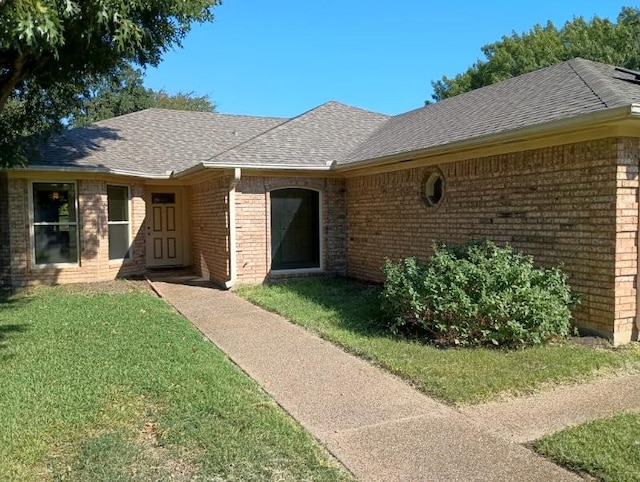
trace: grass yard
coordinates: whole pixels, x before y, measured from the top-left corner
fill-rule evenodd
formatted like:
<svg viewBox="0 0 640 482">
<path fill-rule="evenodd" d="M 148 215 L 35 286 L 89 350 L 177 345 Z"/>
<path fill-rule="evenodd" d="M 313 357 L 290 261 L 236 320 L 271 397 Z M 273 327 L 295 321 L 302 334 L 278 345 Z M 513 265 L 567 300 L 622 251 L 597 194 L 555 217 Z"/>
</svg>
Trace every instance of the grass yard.
<svg viewBox="0 0 640 482">
<path fill-rule="evenodd" d="M 35 289 L 0 298 L 0 480 L 66 480 L 117 481 L 134 480 L 281 481 L 318 480 L 323 481 L 352 480 L 313 438 L 275 404 L 257 386 L 186 321 L 142 285 L 123 281 L 105 284 Z"/>
<path fill-rule="evenodd" d="M 640 414 L 625 414 L 592 422 L 548 436 L 535 443 L 535 449 L 542 454 L 572 469 L 586 472 L 600 480 L 607 482 L 636 482 L 640 480 Z"/>
<path fill-rule="evenodd" d="M 378 287 L 346 279 L 306 279 L 267 285 L 239 287 L 236 292 L 252 302 L 280 314 L 354 353 L 406 379 L 428 394 L 451 403 L 477 403 L 498 398 L 503 395 L 521 394 L 542 388 L 549 384 L 566 383 L 614 373 L 630 372 L 640 370 L 640 350 L 637 346 L 623 349 L 599 349 L 571 344 L 530 348 L 512 351 L 488 349 L 440 349 L 421 343 L 387 335 L 379 331 L 373 321 L 380 316 L 378 305 Z"/>
</svg>

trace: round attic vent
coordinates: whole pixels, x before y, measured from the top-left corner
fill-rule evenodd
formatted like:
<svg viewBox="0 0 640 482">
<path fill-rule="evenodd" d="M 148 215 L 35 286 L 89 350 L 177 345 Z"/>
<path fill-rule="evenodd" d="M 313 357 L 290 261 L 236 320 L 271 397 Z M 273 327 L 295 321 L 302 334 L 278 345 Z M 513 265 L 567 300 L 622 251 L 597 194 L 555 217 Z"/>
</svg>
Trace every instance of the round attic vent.
<svg viewBox="0 0 640 482">
<path fill-rule="evenodd" d="M 444 178 L 440 170 L 435 171 L 426 175 L 422 183 L 422 196 L 424 204 L 428 207 L 438 207 L 444 198 L 445 185 Z"/>
</svg>

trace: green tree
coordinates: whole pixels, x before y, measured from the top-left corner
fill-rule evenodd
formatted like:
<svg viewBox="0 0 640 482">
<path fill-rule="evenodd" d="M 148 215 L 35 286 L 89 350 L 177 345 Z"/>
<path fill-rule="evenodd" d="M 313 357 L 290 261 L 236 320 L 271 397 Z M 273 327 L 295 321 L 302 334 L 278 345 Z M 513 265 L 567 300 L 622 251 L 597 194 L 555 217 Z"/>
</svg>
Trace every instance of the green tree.
<svg viewBox="0 0 640 482">
<path fill-rule="evenodd" d="M 186 92 L 178 92 L 172 95 L 163 90 L 158 91 L 152 91 L 154 98 L 154 107 L 165 109 L 184 110 L 204 112 L 215 112 L 215 105 L 210 99 L 208 95 L 199 96 L 194 91 Z"/>
<path fill-rule="evenodd" d="M 529 31 L 520 35 L 514 32 L 509 36 L 503 36 L 501 40 L 481 47 L 485 60 L 479 60 L 466 71 L 451 78 L 444 76 L 439 80 L 432 82 L 434 101 L 438 101 L 563 61 L 578 57 L 633 69 L 640 68 L 640 8 L 624 7 L 619 14 L 616 22 L 596 17 L 587 22 L 581 16 L 565 23 L 562 29 L 557 29 L 550 21 L 544 26 L 536 25 Z"/>
<path fill-rule="evenodd" d="M 115 72 L 125 61 L 144 66 L 158 64 L 164 52 L 175 45 L 179 46 L 193 23 L 213 20 L 213 9 L 221 0 L 183 0 L 179 1 L 153 0 L 14 0 L 0 2 L 0 129 L 0 166 L 24 161 L 24 140 L 62 127 L 62 120 L 79 107 L 82 98 L 78 94 L 84 93 L 92 79 Z"/>
<path fill-rule="evenodd" d="M 80 98 L 80 104 L 69 118 L 69 127 L 79 127 L 99 121 L 153 107 L 158 108 L 207 112 L 215 112 L 215 106 L 208 96 L 198 96 L 193 92 L 169 94 L 163 90 L 157 91 L 144 87 L 144 74 L 140 69 L 136 69 L 128 64 L 123 64 L 112 73 L 101 76 L 90 82 L 86 90 Z"/>
<path fill-rule="evenodd" d="M 124 64 L 113 72 L 97 78 L 90 83 L 80 98 L 81 103 L 69 118 L 70 127 L 78 127 L 109 118 L 149 108 L 154 106 L 154 99 L 152 94 L 143 84 L 143 76 L 141 71 L 132 67 L 128 64 Z"/>
</svg>

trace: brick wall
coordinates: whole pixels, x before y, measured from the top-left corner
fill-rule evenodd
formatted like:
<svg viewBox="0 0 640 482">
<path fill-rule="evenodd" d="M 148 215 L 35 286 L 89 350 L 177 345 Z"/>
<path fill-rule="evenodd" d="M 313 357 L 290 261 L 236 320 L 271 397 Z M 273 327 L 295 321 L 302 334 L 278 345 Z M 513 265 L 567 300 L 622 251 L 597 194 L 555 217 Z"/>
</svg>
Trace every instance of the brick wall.
<svg viewBox="0 0 640 482">
<path fill-rule="evenodd" d="M 575 309 L 574 318 L 580 326 L 621 340 L 623 331 L 631 332 L 635 313 L 635 291 L 633 285 L 637 271 L 637 171 L 639 150 L 637 140 L 607 139 L 438 165 L 445 178 L 445 198 L 437 208 L 426 208 L 421 198 L 421 183 L 435 169 L 427 167 L 351 178 L 347 179 L 348 274 L 358 278 L 381 281 L 380 267 L 384 259 L 414 256 L 425 259 L 430 255 L 432 244 L 437 241 L 460 243 L 473 239 L 487 238 L 501 244 L 508 243 L 517 249 L 532 254 L 541 265 L 549 266 L 563 263 L 573 289 L 582 297 L 582 303 Z"/>
<path fill-rule="evenodd" d="M 236 189 L 236 222 L 238 281 L 248 283 L 261 282 L 272 276 L 270 272 L 271 256 L 270 225 L 270 204 L 269 191 L 289 187 L 314 189 L 322 193 L 322 236 L 324 272 L 330 274 L 346 274 L 346 225 L 344 181 L 336 179 L 281 177 L 259 177 L 242 177 Z"/>
<path fill-rule="evenodd" d="M 6 173 L 0 173 L 0 288 L 11 285 L 10 256 L 9 234 L 8 187 L 8 179 Z"/>
<path fill-rule="evenodd" d="M 129 184 L 129 190 L 131 203 L 130 212 L 131 242 L 130 259 L 122 263 L 110 263 L 109 266 L 110 271 L 117 270 L 116 277 L 132 277 L 144 274 L 146 267 L 146 215 L 145 186 L 141 184 Z"/>
<path fill-rule="evenodd" d="M 30 279 L 29 272 L 30 244 L 29 223 L 28 212 L 29 214 L 28 195 L 28 181 L 24 179 L 9 178 L 8 185 L 9 204 L 11 208 L 9 212 L 10 232 L 10 258 L 12 278 L 12 284 L 18 286 L 27 284 Z"/>
<path fill-rule="evenodd" d="M 614 330 L 616 342 L 625 343 L 631 340 L 638 340 L 637 307 L 637 298 L 636 287 L 638 272 L 638 234 L 639 230 L 638 219 L 639 208 L 638 204 L 639 186 L 640 139 L 625 138 L 617 141 L 617 174 L 616 178 L 617 192 L 615 209 L 617 220 L 616 230 L 615 277 L 615 323 Z"/>
<path fill-rule="evenodd" d="M 9 201 L 12 208 L 10 212 L 10 243 L 12 278 L 12 284 L 17 286 L 40 283 L 67 283 L 108 280 L 116 278 L 143 274 L 145 269 L 145 243 L 143 227 L 145 217 L 144 186 L 135 184 L 130 185 L 131 198 L 132 258 L 124 261 L 109 261 L 108 256 L 107 192 L 107 182 L 96 180 L 77 180 L 78 208 L 78 225 L 80 241 L 79 251 L 80 255 L 79 266 L 35 266 L 30 239 L 29 210 L 30 182 L 26 179 L 10 178 L 8 183 Z"/>
<path fill-rule="evenodd" d="M 229 213 L 228 204 L 231 179 L 230 175 L 225 177 L 212 178 L 191 187 L 189 196 L 191 224 L 192 258 L 194 270 L 200 275 L 213 280 L 220 284 L 224 284 L 230 278 L 229 243 Z"/>
</svg>

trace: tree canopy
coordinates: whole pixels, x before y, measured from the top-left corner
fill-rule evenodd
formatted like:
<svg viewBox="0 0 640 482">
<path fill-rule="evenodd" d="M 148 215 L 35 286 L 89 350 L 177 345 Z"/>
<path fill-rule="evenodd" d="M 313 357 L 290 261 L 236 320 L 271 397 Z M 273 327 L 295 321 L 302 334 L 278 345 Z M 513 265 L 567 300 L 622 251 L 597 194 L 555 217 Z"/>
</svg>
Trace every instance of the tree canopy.
<svg viewBox="0 0 640 482">
<path fill-rule="evenodd" d="M 0 166 L 24 160 L 24 140 L 63 126 L 62 122 L 81 102 L 79 94 L 85 92 L 92 79 L 113 73 L 126 61 L 140 66 L 157 65 L 166 51 L 174 46 L 179 46 L 194 22 L 205 22 L 213 19 L 213 9 L 221 0 L 81 0 L 15 0 L 0 2 Z"/>
<path fill-rule="evenodd" d="M 144 76 L 141 70 L 134 68 L 128 64 L 123 64 L 110 74 L 97 77 L 88 84 L 85 91 L 80 98 L 80 104 L 69 117 L 69 126 L 78 127 L 102 120 L 153 107 L 159 108 L 208 112 L 215 112 L 215 106 L 207 95 L 199 96 L 192 92 L 179 92 L 173 95 L 169 94 L 165 90 L 156 91 L 144 87 Z"/>
<path fill-rule="evenodd" d="M 640 68 L 640 8 L 623 7 L 615 22 L 597 16 L 588 21 L 581 17 L 576 17 L 558 30 L 551 21 L 544 26 L 535 25 L 530 31 L 520 34 L 514 32 L 509 36 L 503 36 L 501 40 L 481 47 L 485 60 L 479 60 L 467 70 L 451 78 L 444 76 L 439 80 L 432 82 L 434 101 L 438 101 L 513 77 L 577 57 L 634 69 Z"/>
</svg>

